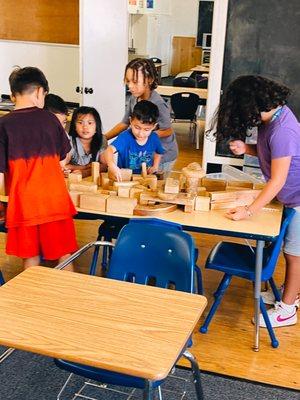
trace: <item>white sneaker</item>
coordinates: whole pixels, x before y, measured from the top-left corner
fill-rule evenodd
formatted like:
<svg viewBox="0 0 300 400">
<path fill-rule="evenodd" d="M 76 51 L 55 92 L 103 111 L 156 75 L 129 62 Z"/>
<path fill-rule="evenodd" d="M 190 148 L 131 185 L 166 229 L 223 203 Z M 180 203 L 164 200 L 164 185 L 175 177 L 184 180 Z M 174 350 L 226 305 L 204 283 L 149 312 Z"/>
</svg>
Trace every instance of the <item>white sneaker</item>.
<svg viewBox="0 0 300 400">
<path fill-rule="evenodd" d="M 294 307 L 292 312 L 290 312 L 284 308 L 284 307 L 281 302 L 276 302 L 274 308 L 271 309 L 267 311 L 269 318 L 271 324 L 273 328 L 286 326 L 293 325 L 297 323 L 297 309 L 298 308 Z M 263 317 L 260 313 L 259 322 L 260 327 L 262 327 L 266 328 L 266 325 Z"/>
<path fill-rule="evenodd" d="M 270 286 L 269 289 L 267 291 L 263 291 L 261 292 L 261 296 L 263 300 L 264 303 L 268 305 L 275 305 L 276 302 L 274 294 Z M 298 295 L 295 301 L 295 305 L 298 309 L 300 306 L 300 299 L 299 295 Z M 284 286 L 282 285 L 278 290 L 282 298 L 284 287 Z"/>
</svg>

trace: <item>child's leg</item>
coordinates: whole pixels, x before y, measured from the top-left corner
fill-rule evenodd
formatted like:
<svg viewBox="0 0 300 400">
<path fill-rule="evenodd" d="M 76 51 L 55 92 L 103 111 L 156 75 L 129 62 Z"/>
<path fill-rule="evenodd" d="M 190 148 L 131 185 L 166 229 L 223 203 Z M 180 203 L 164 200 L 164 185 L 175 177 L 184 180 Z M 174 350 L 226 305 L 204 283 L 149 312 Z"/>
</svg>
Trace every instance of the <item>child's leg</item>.
<svg viewBox="0 0 300 400">
<path fill-rule="evenodd" d="M 286 273 L 284 286 L 284 290 L 282 300 L 285 303 L 291 305 L 295 303 L 297 297 L 300 292 L 300 256 L 294 256 L 286 253 L 284 254 L 286 261 Z"/>
<path fill-rule="evenodd" d="M 40 256 L 34 256 L 36 257 L 24 258 L 23 259 L 23 268 L 24 270 L 32 266 L 38 266 L 40 263 Z"/>
<path fill-rule="evenodd" d="M 64 269 L 64 270 L 68 270 L 69 271 L 74 272 L 74 267 L 73 263 L 71 263 L 67 265 Z M 60 263 L 64 261 L 71 256 L 71 254 L 67 254 L 59 258 L 58 262 Z"/>
</svg>

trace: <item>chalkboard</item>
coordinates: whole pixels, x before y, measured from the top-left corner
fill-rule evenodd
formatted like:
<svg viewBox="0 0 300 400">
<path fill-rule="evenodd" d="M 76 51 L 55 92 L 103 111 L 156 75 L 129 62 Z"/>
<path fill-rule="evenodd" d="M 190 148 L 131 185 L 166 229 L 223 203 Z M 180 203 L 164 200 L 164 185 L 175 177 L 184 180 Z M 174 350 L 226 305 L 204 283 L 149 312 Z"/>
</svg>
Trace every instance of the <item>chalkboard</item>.
<svg viewBox="0 0 300 400">
<path fill-rule="evenodd" d="M 204 0 L 206 1 L 199 1 L 198 18 L 198 23 L 197 38 L 196 45 L 202 47 L 202 43 L 203 33 L 211 33 L 212 31 L 213 9 L 214 5 L 214 1 L 208 1 Z"/>
<path fill-rule="evenodd" d="M 293 93 L 290 99 L 290 106 L 300 120 L 300 0 L 283 1 L 277 0 L 229 0 L 229 6 L 225 50 L 223 77 L 223 87 L 239 75 L 248 74 L 259 74 L 283 83 L 292 89 Z"/>
<path fill-rule="evenodd" d="M 249 74 L 258 74 L 285 84 L 293 91 L 289 101 L 289 106 L 300 120 L 300 0 L 283 1 L 277 0 L 229 0 L 225 49 L 222 86 L 223 90 L 237 76 Z M 224 153 L 224 149 L 219 146 L 217 150 L 218 154 Z"/>
</svg>

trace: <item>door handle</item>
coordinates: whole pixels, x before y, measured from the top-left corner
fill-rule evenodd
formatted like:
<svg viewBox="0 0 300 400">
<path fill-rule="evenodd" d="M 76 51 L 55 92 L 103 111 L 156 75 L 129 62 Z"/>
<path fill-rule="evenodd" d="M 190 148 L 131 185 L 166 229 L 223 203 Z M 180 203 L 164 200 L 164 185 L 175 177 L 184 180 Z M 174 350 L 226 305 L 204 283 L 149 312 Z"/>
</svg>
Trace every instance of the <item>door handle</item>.
<svg viewBox="0 0 300 400">
<path fill-rule="evenodd" d="M 89 88 L 85 87 L 84 89 L 84 93 L 87 94 L 93 94 L 93 88 Z"/>
<path fill-rule="evenodd" d="M 75 90 L 76 90 L 76 93 L 78 93 L 82 94 L 82 87 L 78 86 L 77 86 Z"/>
</svg>

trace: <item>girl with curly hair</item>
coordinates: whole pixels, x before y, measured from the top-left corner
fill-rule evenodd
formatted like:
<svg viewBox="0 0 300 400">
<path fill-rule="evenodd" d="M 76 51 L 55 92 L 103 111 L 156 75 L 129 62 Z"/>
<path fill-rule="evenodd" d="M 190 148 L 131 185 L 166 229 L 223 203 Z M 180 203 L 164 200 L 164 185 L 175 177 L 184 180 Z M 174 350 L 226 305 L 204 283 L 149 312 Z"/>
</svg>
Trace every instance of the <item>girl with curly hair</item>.
<svg viewBox="0 0 300 400">
<path fill-rule="evenodd" d="M 158 107 L 159 113 L 158 119 L 157 121 L 158 127 L 155 131 L 159 137 L 162 145 L 165 151 L 158 169 L 165 172 L 170 171 L 175 163 L 178 153 L 178 148 L 174 131 L 171 126 L 170 110 L 168 105 L 159 94 L 155 90 L 158 84 L 158 78 L 156 69 L 152 59 L 136 58 L 128 63 L 125 68 L 124 81 L 128 88 L 131 94 L 127 105 L 125 114 L 121 122 L 120 122 L 105 134 L 108 140 L 114 138 L 129 127 L 130 123 L 130 116 L 136 103 L 142 100 L 147 100 L 153 103 Z"/>
<path fill-rule="evenodd" d="M 249 218 L 267 204 L 276 196 L 285 206 L 295 208 L 296 212 L 288 228 L 283 249 L 286 265 L 286 273 L 283 291 L 282 300 L 276 303 L 274 308 L 268 311 L 270 321 L 273 327 L 278 327 L 296 324 L 297 320 L 297 307 L 299 303 L 300 283 L 300 125 L 290 108 L 286 105 L 290 90 L 286 87 L 266 78 L 259 76 L 248 75 L 239 77 L 228 86 L 222 98 L 212 126 L 216 128 L 215 136 L 217 140 L 227 140 L 231 151 L 236 155 L 249 154 L 258 156 L 261 169 L 267 182 L 260 194 L 252 203 L 245 207 L 239 207 L 229 210 L 226 216 L 234 221 Z M 256 145 L 246 144 L 247 130 L 257 126 L 258 132 Z M 260 315 L 260 326 L 265 327 L 264 319 Z"/>
</svg>

